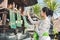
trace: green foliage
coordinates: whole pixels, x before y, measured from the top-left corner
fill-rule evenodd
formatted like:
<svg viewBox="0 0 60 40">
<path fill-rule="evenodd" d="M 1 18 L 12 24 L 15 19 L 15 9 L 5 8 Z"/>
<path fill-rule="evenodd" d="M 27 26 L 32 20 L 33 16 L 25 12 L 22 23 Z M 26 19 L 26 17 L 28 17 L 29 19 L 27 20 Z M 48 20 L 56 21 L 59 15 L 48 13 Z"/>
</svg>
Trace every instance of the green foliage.
<svg viewBox="0 0 60 40">
<path fill-rule="evenodd" d="M 44 0 L 44 2 L 47 6 L 49 8 L 52 10 L 56 10 L 58 5 L 57 4 L 56 0 Z"/>
<path fill-rule="evenodd" d="M 40 16 L 41 6 L 38 4 L 37 4 L 33 6 L 34 13 L 38 16 Z"/>
<path fill-rule="evenodd" d="M 57 32 L 56 28 L 54 28 L 53 31 L 54 34 L 58 34 L 58 30 Z"/>
</svg>

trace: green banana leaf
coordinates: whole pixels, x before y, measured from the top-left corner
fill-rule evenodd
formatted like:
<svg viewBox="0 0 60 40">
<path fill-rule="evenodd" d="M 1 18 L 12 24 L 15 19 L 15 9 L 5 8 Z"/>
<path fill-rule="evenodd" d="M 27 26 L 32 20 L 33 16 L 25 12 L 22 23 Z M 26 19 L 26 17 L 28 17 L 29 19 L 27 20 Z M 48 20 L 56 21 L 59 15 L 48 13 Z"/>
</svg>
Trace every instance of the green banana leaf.
<svg viewBox="0 0 60 40">
<path fill-rule="evenodd" d="M 27 23 L 26 16 L 23 16 L 24 24 L 25 27 L 29 27 L 29 24 Z"/>
<path fill-rule="evenodd" d="M 33 38 L 35 39 L 33 40 L 39 40 L 39 36 L 38 36 L 37 32 L 34 32 Z"/>
<path fill-rule="evenodd" d="M 15 14 L 13 10 L 9 10 L 10 20 L 10 27 L 14 29 L 16 29 L 16 25 Z"/>
<path fill-rule="evenodd" d="M 22 25 L 21 21 L 21 17 L 20 12 L 17 12 L 17 24 L 16 22 L 17 27 L 22 27 L 22 26 L 21 23 Z"/>
</svg>

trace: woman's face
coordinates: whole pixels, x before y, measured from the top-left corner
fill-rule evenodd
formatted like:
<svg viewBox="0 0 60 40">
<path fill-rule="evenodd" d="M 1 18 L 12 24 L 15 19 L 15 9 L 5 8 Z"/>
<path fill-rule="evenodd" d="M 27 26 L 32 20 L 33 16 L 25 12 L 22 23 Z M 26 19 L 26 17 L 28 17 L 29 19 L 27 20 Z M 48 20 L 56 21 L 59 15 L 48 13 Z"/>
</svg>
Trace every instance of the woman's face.
<svg viewBox="0 0 60 40">
<path fill-rule="evenodd" d="M 13 5 L 11 4 L 7 6 L 9 7 L 7 8 L 12 9 L 13 7 Z"/>
<path fill-rule="evenodd" d="M 45 12 L 41 11 L 41 16 L 44 17 L 45 16 Z"/>
</svg>

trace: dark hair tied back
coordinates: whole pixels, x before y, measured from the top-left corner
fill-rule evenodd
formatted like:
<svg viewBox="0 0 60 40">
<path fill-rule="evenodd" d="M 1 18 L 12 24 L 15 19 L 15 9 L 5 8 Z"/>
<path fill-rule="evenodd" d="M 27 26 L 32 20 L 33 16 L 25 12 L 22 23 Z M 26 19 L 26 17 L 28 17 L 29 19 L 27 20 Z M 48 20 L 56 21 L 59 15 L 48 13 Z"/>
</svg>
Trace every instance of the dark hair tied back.
<svg viewBox="0 0 60 40">
<path fill-rule="evenodd" d="M 46 14 L 47 16 L 51 16 L 52 18 L 53 14 L 53 10 L 50 9 L 46 7 L 42 8 L 42 11 L 47 13 Z"/>
</svg>

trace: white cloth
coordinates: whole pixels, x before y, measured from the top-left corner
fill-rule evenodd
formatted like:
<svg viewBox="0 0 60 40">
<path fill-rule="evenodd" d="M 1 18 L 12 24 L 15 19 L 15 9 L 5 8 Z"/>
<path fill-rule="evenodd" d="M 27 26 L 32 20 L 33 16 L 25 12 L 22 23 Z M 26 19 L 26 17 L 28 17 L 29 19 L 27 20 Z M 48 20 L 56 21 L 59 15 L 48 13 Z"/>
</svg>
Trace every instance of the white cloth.
<svg viewBox="0 0 60 40">
<path fill-rule="evenodd" d="M 51 40 L 49 36 L 41 36 L 43 37 L 39 38 L 39 40 Z"/>
<path fill-rule="evenodd" d="M 50 23 L 51 17 L 50 16 L 49 17 L 46 17 L 46 19 L 42 20 L 41 21 L 35 22 L 31 18 L 29 18 L 30 22 L 34 24 L 35 23 L 36 24 L 37 23 L 38 24 L 38 22 L 39 22 L 40 25 L 39 25 L 39 27 L 36 27 L 36 32 L 38 33 L 39 36 L 39 40 L 51 40 L 49 36 L 43 36 L 43 33 L 47 32 L 49 34 L 50 25 L 51 23 Z M 49 17 L 50 17 L 50 18 Z"/>
<path fill-rule="evenodd" d="M 48 32 L 49 34 L 50 24 L 50 19 L 47 17 L 46 19 L 41 21 L 39 27 L 37 29 L 37 33 L 38 33 L 41 37 L 44 32 Z M 42 35 L 40 35 L 40 34 L 41 34 Z"/>
<path fill-rule="evenodd" d="M 51 25 L 50 21 L 50 18 L 46 17 L 46 19 L 41 21 L 39 26 L 36 30 L 36 32 L 37 32 L 39 36 L 39 40 L 51 40 L 49 36 L 43 36 L 43 33 L 47 32 L 49 35 L 50 23 Z"/>
</svg>

